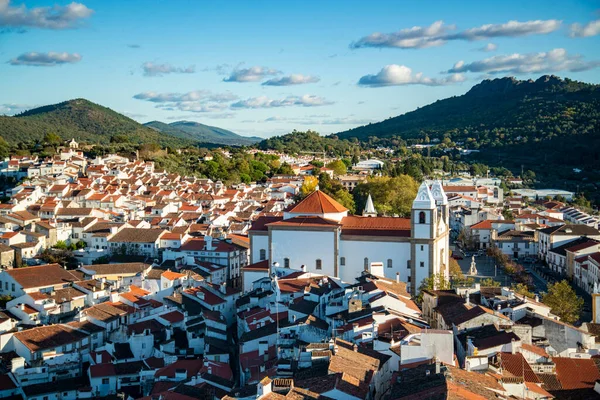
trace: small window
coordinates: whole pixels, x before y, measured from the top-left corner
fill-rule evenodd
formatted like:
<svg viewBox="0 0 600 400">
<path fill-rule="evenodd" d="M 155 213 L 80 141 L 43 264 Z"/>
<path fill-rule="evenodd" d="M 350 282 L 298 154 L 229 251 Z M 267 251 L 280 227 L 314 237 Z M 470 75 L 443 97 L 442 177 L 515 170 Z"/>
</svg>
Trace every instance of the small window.
<svg viewBox="0 0 600 400">
<path fill-rule="evenodd" d="M 316 262 L 316 268 L 317 270 L 321 270 L 322 268 L 322 261 L 321 259 L 317 259 Z"/>
<path fill-rule="evenodd" d="M 341 257 L 340 260 L 340 265 L 344 266 L 346 265 L 346 261 L 345 257 Z"/>
<path fill-rule="evenodd" d="M 425 224 L 426 222 L 426 215 L 424 211 L 421 211 L 419 214 L 419 223 L 421 224 Z"/>
<path fill-rule="evenodd" d="M 368 271 L 369 267 L 369 260 L 366 256 L 364 259 L 364 270 L 367 271 Z"/>
<path fill-rule="evenodd" d="M 102 380 L 102 384 L 105 385 L 109 384 L 109 378 L 103 378 Z"/>
<path fill-rule="evenodd" d="M 423 251 L 424 250 L 424 246 L 422 244 L 420 247 L 420 251 Z"/>
<path fill-rule="evenodd" d="M 424 267 L 425 265 L 425 264 L 422 260 L 420 263 L 420 267 Z"/>
<path fill-rule="evenodd" d="M 393 266 L 393 261 L 392 259 L 388 259 L 387 262 L 387 268 L 392 268 Z"/>
<path fill-rule="evenodd" d="M 411 269 L 411 264 L 410 260 L 407 260 L 407 269 Z"/>
<path fill-rule="evenodd" d="M 284 267 L 286 268 L 290 268 L 290 259 L 288 258 L 284 258 Z"/>
<path fill-rule="evenodd" d="M 260 249 L 260 261 L 262 261 L 266 260 L 266 250 L 264 249 Z"/>
</svg>

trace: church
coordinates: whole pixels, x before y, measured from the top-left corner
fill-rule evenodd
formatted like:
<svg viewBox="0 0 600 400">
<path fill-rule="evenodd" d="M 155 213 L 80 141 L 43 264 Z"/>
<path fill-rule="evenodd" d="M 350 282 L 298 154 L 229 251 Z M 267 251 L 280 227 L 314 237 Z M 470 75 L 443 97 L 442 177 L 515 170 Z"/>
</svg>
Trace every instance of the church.
<svg viewBox="0 0 600 400">
<path fill-rule="evenodd" d="M 440 182 L 436 182 L 430 187 L 424 182 L 420 187 L 412 205 L 411 218 L 405 218 L 377 216 L 370 195 L 362 216 L 348 215 L 348 210 L 331 197 L 317 190 L 292 207 L 281 216 L 260 216 L 253 224 L 249 234 L 252 264 L 268 261 L 269 265 L 296 269 L 305 268 L 307 272 L 337 277 L 346 282 L 353 282 L 365 270 L 377 275 L 406 282 L 411 293 L 415 293 L 423 279 L 433 274 L 443 273 L 448 278 L 449 252 L 449 218 L 448 201 Z"/>
</svg>

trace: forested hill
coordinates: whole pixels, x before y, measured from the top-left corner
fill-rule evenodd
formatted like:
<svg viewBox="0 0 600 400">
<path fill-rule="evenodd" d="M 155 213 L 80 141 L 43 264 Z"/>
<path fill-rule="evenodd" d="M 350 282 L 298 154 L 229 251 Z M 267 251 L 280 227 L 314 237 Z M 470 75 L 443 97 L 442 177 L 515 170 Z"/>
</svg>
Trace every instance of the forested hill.
<svg viewBox="0 0 600 400">
<path fill-rule="evenodd" d="M 191 140 L 186 140 L 162 133 L 144 126 L 133 120 L 115 111 L 84 99 L 75 99 L 60 103 L 36 108 L 14 116 L 0 116 L 0 136 L 10 143 L 33 142 L 42 140 L 46 134 L 51 133 L 58 134 L 64 141 L 74 138 L 78 141 L 92 143 L 108 143 L 112 140 L 127 141 L 133 143 L 155 143 L 175 146 L 195 143 Z"/>
<path fill-rule="evenodd" d="M 262 140 L 260 137 L 250 137 L 242 136 L 228 130 L 221 128 L 190 121 L 179 121 L 167 124 L 159 121 L 152 121 L 144 124 L 144 125 L 166 134 L 185 139 L 208 143 L 223 145 L 231 145 L 240 146 L 253 144 Z"/>
<path fill-rule="evenodd" d="M 466 94 L 441 100 L 408 113 L 382 121 L 335 134 L 340 139 L 358 139 L 365 142 L 371 137 L 382 139 L 390 139 L 395 138 L 422 143 L 435 139 L 443 140 L 447 136 L 452 142 L 464 142 L 466 148 L 495 147 L 545 141 L 551 139 L 575 135 L 586 135 L 597 133 L 600 119 L 600 85 L 589 84 L 547 75 L 535 80 L 520 81 L 514 78 L 504 78 L 485 80 L 471 88 Z"/>
</svg>

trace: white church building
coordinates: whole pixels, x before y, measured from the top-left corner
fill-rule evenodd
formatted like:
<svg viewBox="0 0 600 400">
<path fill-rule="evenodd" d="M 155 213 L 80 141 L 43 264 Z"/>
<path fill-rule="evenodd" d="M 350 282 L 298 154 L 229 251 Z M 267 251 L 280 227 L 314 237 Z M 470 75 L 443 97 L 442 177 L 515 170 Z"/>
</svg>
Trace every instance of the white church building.
<svg viewBox="0 0 600 400">
<path fill-rule="evenodd" d="M 411 218 L 377 217 L 370 197 L 362 217 L 348 215 L 348 210 L 329 196 L 318 190 L 314 192 L 280 216 L 263 216 L 254 221 L 249 233 L 252 264 L 268 261 L 269 265 L 297 269 L 305 266 L 307 272 L 337 277 L 344 281 L 352 283 L 365 269 L 376 275 L 404 281 L 411 293 L 415 293 L 423 279 L 433 274 L 443 273 L 448 278 L 449 252 L 449 216 L 447 199 L 440 182 L 434 182 L 431 188 L 425 183 L 421 185 L 412 206 Z"/>
</svg>

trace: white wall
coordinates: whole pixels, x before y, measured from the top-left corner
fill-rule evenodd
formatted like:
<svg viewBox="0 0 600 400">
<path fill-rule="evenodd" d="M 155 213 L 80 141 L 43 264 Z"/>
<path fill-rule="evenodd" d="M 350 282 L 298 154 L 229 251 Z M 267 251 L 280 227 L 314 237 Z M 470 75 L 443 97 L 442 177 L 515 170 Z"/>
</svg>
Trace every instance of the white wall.
<svg viewBox="0 0 600 400">
<path fill-rule="evenodd" d="M 272 258 L 271 263 L 278 262 L 283 268 L 284 264 L 284 258 L 290 258 L 290 268 L 298 268 L 302 265 L 306 265 L 307 272 L 311 272 L 331 276 L 335 276 L 334 271 L 334 264 L 335 258 L 334 247 L 334 243 L 336 236 L 336 232 L 306 231 L 272 230 Z M 316 270 L 316 260 L 321 259 L 322 270 Z"/>
<path fill-rule="evenodd" d="M 251 263 L 256 263 L 260 261 L 260 249 L 264 249 L 266 253 L 267 260 L 269 256 L 268 251 L 268 235 L 254 235 L 253 233 L 251 243 L 252 244 L 251 251 Z"/>
<path fill-rule="evenodd" d="M 350 240 L 340 240 L 340 257 L 345 257 L 345 266 L 339 264 L 339 276 L 343 281 L 353 283 L 355 278 L 359 276 L 364 268 L 364 259 L 366 256 L 369 260 L 369 264 L 373 262 L 382 262 L 385 277 L 395 279 L 397 271 L 400 275 L 400 279 L 404 282 L 407 282 L 410 271 L 407 267 L 407 263 L 410 258 L 410 243 L 406 242 L 383 242 Z M 387 260 L 392 258 L 392 268 L 387 268 Z"/>
<path fill-rule="evenodd" d="M 415 247 L 415 268 L 416 276 L 412 278 L 414 281 L 417 288 L 420 286 L 421 281 L 429 276 L 429 244 L 416 244 Z M 423 262 L 423 267 L 421 267 L 421 262 Z M 434 256 L 435 259 L 435 253 Z"/>
<path fill-rule="evenodd" d="M 253 282 L 268 276 L 268 271 L 244 271 L 243 269 L 243 290 L 244 292 L 248 292 L 253 290 Z"/>
</svg>

